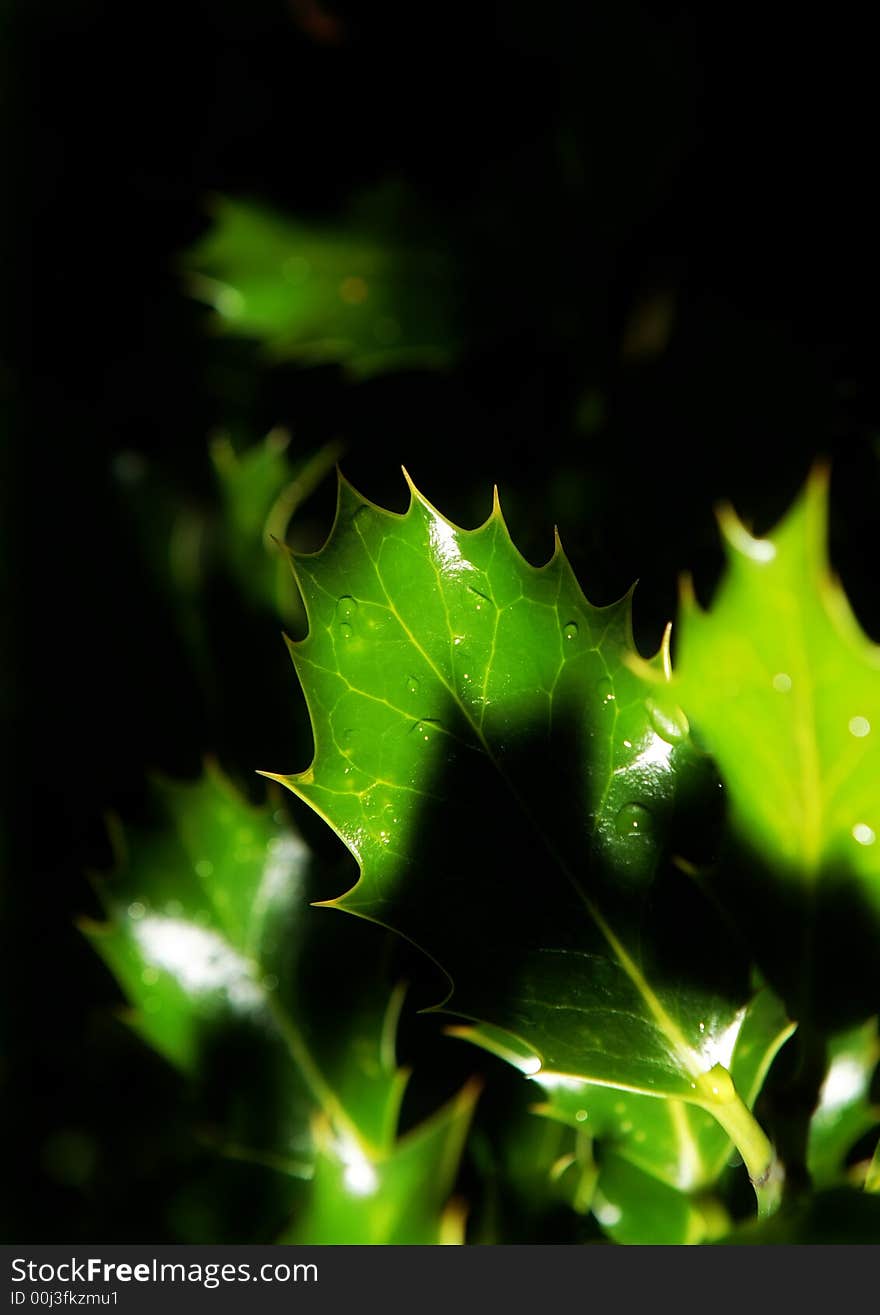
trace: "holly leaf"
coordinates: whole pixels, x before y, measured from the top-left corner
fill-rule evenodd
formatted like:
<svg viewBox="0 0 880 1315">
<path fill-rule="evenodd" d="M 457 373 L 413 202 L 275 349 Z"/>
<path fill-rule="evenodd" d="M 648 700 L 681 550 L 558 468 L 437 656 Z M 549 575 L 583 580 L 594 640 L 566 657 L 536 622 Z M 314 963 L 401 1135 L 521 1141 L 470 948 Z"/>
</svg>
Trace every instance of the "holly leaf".
<svg viewBox="0 0 880 1315">
<path fill-rule="evenodd" d="M 826 557 L 827 474 L 819 469 L 785 519 L 766 538 L 754 539 L 727 507 L 719 514 L 727 552 L 727 571 L 708 612 L 698 606 L 688 586 L 683 592 L 674 694 L 719 767 L 730 801 L 730 825 L 741 851 L 716 886 L 759 949 L 767 976 L 778 983 L 793 1014 L 829 1027 L 861 1021 L 878 1007 L 876 961 L 880 940 L 880 649 L 861 632 L 838 582 L 831 576 Z"/>
<path fill-rule="evenodd" d="M 685 1193 L 703 1192 L 718 1182 L 734 1153 L 731 1141 L 716 1120 L 700 1107 L 674 1100 L 658 1101 L 634 1093 L 617 1091 L 572 1079 L 538 1074 L 531 1081 L 545 1096 L 533 1106 L 535 1113 L 559 1120 L 596 1138 L 602 1149 L 632 1162 L 638 1169 Z M 749 1003 L 729 1034 L 730 1053 L 721 1055 L 735 1086 L 749 1108 L 753 1106 L 775 1056 L 794 1030 L 778 1000 L 765 988 Z M 473 1029 L 471 1039 L 479 1043 L 479 1029 Z"/>
<path fill-rule="evenodd" d="M 214 224 L 187 257 L 192 293 L 214 307 L 223 330 L 259 340 L 271 356 L 311 363 L 342 362 L 361 378 L 396 367 L 444 365 L 456 352 L 454 273 L 444 252 L 428 238 L 426 222 L 416 213 L 413 196 L 403 186 L 391 183 L 357 197 L 348 215 L 338 220 L 314 221 L 282 216 L 261 205 L 222 197 L 213 202 Z"/>
<path fill-rule="evenodd" d="M 401 516 L 376 508 L 341 479 L 335 528 L 320 553 L 292 558 L 311 626 L 307 638 L 290 646 L 311 713 L 316 749 L 310 768 L 278 778 L 330 823 L 358 861 L 361 879 L 334 906 L 397 929 L 442 965 L 452 981 L 446 1008 L 509 1034 L 527 1072 L 570 1076 L 654 1097 L 670 1097 L 709 1109 L 741 1143 L 756 1135 L 749 1153 L 756 1178 L 768 1170 L 770 1146 L 755 1127 L 723 1063 L 750 994 L 746 963 L 711 905 L 670 860 L 680 838 L 679 809 L 716 782 L 678 717 L 651 702 L 651 683 L 635 668 L 629 597 L 602 609 L 586 601 L 559 546 L 546 566 L 535 569 L 516 552 L 497 505 L 483 527 L 469 532 L 452 525 L 411 486 L 410 508 Z"/>
<path fill-rule="evenodd" d="M 466 1212 L 462 1201 L 450 1198 L 478 1093 L 478 1087 L 468 1084 L 457 1097 L 416 1128 L 395 1141 L 390 1153 L 379 1159 L 367 1159 L 357 1147 L 338 1137 L 327 1120 L 319 1120 L 315 1129 L 317 1152 L 313 1183 L 307 1201 L 278 1241 L 292 1244 L 403 1245 L 463 1244 L 465 1237 Z"/>
<path fill-rule="evenodd" d="M 389 990 L 381 939 L 309 905 L 321 886 L 312 856 L 281 810 L 250 807 L 211 765 L 195 784 L 166 783 L 156 787 L 165 826 L 127 839 L 117 827 L 118 871 L 96 883 L 107 913 L 105 924 L 84 923 L 84 930 L 121 985 L 130 1003 L 129 1022 L 144 1040 L 191 1077 L 201 1097 L 203 1135 L 225 1156 L 258 1164 L 291 1180 L 314 1180 L 314 1190 L 292 1192 L 298 1222 L 314 1241 L 349 1241 L 352 1200 L 369 1217 L 374 1240 L 397 1240 L 412 1209 L 421 1221 L 419 1240 L 439 1228 L 476 1094 L 470 1087 L 431 1122 L 398 1140 L 398 1120 L 408 1073 L 395 1063 L 395 1036 L 403 989 Z M 334 969 L 342 961 L 358 983 L 357 993 Z"/>
</svg>

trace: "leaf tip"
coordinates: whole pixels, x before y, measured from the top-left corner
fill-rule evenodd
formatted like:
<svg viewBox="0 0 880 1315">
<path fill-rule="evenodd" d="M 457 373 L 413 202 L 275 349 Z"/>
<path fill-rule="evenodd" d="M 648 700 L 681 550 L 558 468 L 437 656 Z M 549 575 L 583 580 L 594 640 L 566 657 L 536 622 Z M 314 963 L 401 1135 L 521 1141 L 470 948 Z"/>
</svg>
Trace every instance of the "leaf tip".
<svg viewBox="0 0 880 1315">
<path fill-rule="evenodd" d="M 672 627 L 672 621 L 666 623 L 661 641 L 660 650 L 660 655 L 661 665 L 664 677 L 667 682 L 671 681 L 672 677 L 671 645 Z"/>
<path fill-rule="evenodd" d="M 729 501 L 721 501 L 715 508 L 716 519 L 724 541 L 730 553 L 762 565 L 773 561 L 777 553 L 776 545 L 768 538 L 755 538 L 746 527 Z"/>
</svg>

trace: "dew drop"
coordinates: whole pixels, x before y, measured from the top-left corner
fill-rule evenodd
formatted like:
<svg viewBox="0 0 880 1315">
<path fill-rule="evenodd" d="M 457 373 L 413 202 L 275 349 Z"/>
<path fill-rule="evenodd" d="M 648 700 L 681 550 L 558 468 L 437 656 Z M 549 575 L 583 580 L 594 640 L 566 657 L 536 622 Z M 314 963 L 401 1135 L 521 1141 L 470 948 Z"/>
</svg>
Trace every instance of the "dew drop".
<svg viewBox="0 0 880 1315">
<path fill-rule="evenodd" d="M 578 1122 L 582 1122 L 588 1120 L 588 1111 L 581 1109 L 576 1111 L 575 1117 Z"/>
<path fill-rule="evenodd" d="M 639 803 L 629 803 L 620 810 L 615 819 L 615 829 L 619 835 L 633 837 L 650 835 L 653 828 L 653 819 L 649 811 Z"/>
<path fill-rule="evenodd" d="M 337 622 L 342 623 L 352 623 L 358 610 L 358 603 L 353 597 L 346 595 L 339 598 L 336 605 L 335 616 Z"/>
<path fill-rule="evenodd" d="M 779 672 L 773 676 L 772 683 L 773 687 L 777 692 L 784 693 L 790 692 L 792 687 L 792 681 L 791 676 L 784 672 Z"/>
<path fill-rule="evenodd" d="M 704 1033 L 705 1031 L 705 1023 L 701 1021 L 698 1025 L 700 1033 Z"/>
<path fill-rule="evenodd" d="M 389 803 L 384 807 L 383 814 L 386 822 L 391 825 L 395 825 L 399 823 L 399 818 L 396 813 L 395 805 Z"/>
<path fill-rule="evenodd" d="M 129 917 L 133 920 L 139 920 L 144 917 L 146 910 L 145 905 L 139 901 L 135 901 L 129 904 L 127 912 Z"/>
<path fill-rule="evenodd" d="M 602 677 L 597 683 L 597 691 L 601 702 L 603 706 L 609 706 L 616 700 L 613 683 L 609 677 Z"/>
<path fill-rule="evenodd" d="M 688 731 L 688 727 L 683 714 L 678 709 L 673 713 L 666 712 L 652 701 L 648 701 L 647 706 L 651 723 L 654 730 L 663 740 L 670 744 L 677 744 L 686 738 Z"/>
<path fill-rule="evenodd" d="M 573 621 L 570 621 L 564 625 L 563 632 L 564 638 L 568 641 L 574 641 L 577 637 L 579 629 L 577 623 Z"/>
<path fill-rule="evenodd" d="M 354 631 L 353 626 L 348 622 L 343 621 L 339 623 L 338 628 L 340 634 L 344 641 L 348 641 L 353 637 Z"/>
<path fill-rule="evenodd" d="M 414 723 L 410 730 L 410 734 L 414 734 L 417 738 L 426 742 L 430 740 L 433 733 L 441 728 L 440 722 L 429 718 L 425 718 Z"/>
<path fill-rule="evenodd" d="M 356 511 L 351 522 L 362 532 L 366 529 L 367 525 L 371 518 L 371 508 L 366 505 L 361 505 Z"/>
<path fill-rule="evenodd" d="M 848 727 L 851 734 L 857 738 L 862 738 L 868 735 L 871 730 L 871 725 L 867 718 L 863 716 L 854 716 L 849 720 Z"/>
<path fill-rule="evenodd" d="M 463 642 L 464 636 L 460 635 L 455 635 L 453 638 L 453 642 L 455 646 L 459 646 Z"/>
<path fill-rule="evenodd" d="M 869 846 L 874 844 L 876 840 L 876 833 L 867 823 L 858 823 L 853 826 L 851 834 L 858 844 L 865 846 Z"/>
<path fill-rule="evenodd" d="M 419 693 L 421 686 L 419 679 L 415 676 L 411 675 L 407 677 L 406 687 L 409 694 L 416 695 Z"/>
</svg>

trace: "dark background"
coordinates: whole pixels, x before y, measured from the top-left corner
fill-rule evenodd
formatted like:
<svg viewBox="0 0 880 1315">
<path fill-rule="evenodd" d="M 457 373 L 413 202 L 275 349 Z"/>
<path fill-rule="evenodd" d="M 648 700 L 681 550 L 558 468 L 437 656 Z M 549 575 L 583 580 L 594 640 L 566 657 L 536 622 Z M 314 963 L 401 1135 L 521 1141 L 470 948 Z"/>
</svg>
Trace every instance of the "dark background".
<svg viewBox="0 0 880 1315">
<path fill-rule="evenodd" d="M 833 460 L 832 553 L 864 625 L 877 637 L 878 324 L 876 68 L 867 26 L 841 7 L 772 15 L 758 9 L 629 3 L 319 4 L 307 0 L 35 1 L 8 12 L 4 101 L 12 106 L 9 271 L 31 265 L 26 297 L 6 326 L 27 367 L 0 375 L 9 416 L 29 418 L 28 434 L 7 444 L 9 633 L 32 638 L 12 669 L 5 709 L 28 730 L 12 761 L 6 798 L 13 803 L 3 892 L 5 1208 L 6 1240 L 173 1240 L 187 1233 L 168 1206 L 170 1181 L 186 1180 L 185 1098 L 176 1079 L 112 1019 L 117 989 L 72 924 L 96 906 L 85 872 L 108 863 L 103 814 L 140 815 L 149 771 L 192 776 L 207 749 L 248 787 L 255 767 L 296 770 L 308 760 L 308 725 L 276 625 L 212 599 L 220 688 L 209 697 L 183 658 L 170 607 L 146 575 L 118 479 L 120 453 L 170 473 L 196 505 L 210 496 L 207 435 L 233 418 L 256 438 L 282 423 L 308 451 L 335 437 L 347 444 L 343 470 L 368 496 L 399 509 L 406 503 L 399 463 L 452 519 L 477 524 L 497 480 L 515 539 L 535 562 L 548 557 L 555 521 L 588 597 L 607 603 L 638 577 L 636 631 L 647 652 L 675 610 L 676 574 L 691 568 L 705 597 L 720 566 L 711 506 L 727 496 L 760 532 L 785 509 L 817 455 Z M 265 200 L 296 215 L 334 216 L 353 191 L 393 175 L 415 186 L 456 266 L 466 309 L 463 356 L 450 371 L 397 373 L 357 384 L 333 367 L 268 366 L 251 344 L 213 339 L 178 275 L 178 255 L 205 230 L 211 192 Z M 317 542 L 329 526 L 334 492 L 328 484 L 314 504 Z M 297 818 L 319 848 L 333 843 L 301 815 Z"/>
</svg>

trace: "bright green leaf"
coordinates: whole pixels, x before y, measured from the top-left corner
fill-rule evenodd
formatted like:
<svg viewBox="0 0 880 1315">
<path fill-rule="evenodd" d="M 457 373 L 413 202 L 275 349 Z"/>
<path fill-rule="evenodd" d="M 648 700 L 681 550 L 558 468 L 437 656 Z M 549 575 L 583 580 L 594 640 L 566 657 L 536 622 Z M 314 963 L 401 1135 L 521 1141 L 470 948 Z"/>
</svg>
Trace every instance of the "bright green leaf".
<svg viewBox="0 0 880 1315">
<path fill-rule="evenodd" d="M 651 702 L 652 685 L 638 670 L 631 635 L 629 598 L 604 609 L 587 603 L 559 546 L 545 567 L 533 568 L 516 552 L 497 507 L 482 528 L 465 532 L 446 521 L 415 489 L 405 515 L 383 512 L 341 481 L 335 529 L 319 554 L 294 559 L 310 623 L 309 635 L 291 649 L 310 709 L 315 737 L 315 760 L 303 773 L 279 779 L 329 821 L 360 863 L 361 879 L 335 905 L 399 930 L 437 960 L 452 978 L 451 1010 L 512 1035 L 522 1071 L 569 1075 L 655 1097 L 672 1097 L 710 1109 L 744 1147 L 757 1175 L 768 1168 L 770 1148 L 736 1092 L 726 1069 L 749 995 L 746 966 L 707 900 L 668 859 L 680 841 L 678 807 L 715 783 L 678 717 Z"/>
<path fill-rule="evenodd" d="M 732 831 L 745 849 L 721 894 L 745 921 L 770 979 L 780 974 L 788 1003 L 801 1018 L 859 1021 L 877 1008 L 876 956 L 880 939 L 880 650 L 863 635 L 826 561 L 827 480 L 817 470 L 799 501 L 767 538 L 754 539 L 727 508 L 720 516 L 728 557 L 726 574 L 709 611 L 701 611 L 688 590 L 682 602 L 675 695 L 718 765 L 729 796 Z"/>
<path fill-rule="evenodd" d="M 660 1101 L 578 1081 L 569 1077 L 543 1076 L 539 1073 L 533 1080 L 535 1086 L 544 1089 L 545 1100 L 534 1107 L 535 1111 L 590 1133 L 602 1147 L 683 1192 L 700 1192 L 716 1182 L 726 1167 L 732 1155 L 731 1142 L 715 1119 L 701 1108 L 674 1100 Z M 743 1019 L 738 1020 L 728 1069 L 747 1106 L 752 1107 L 777 1051 L 794 1030 L 771 991 L 763 990 L 745 1007 Z"/>
</svg>

